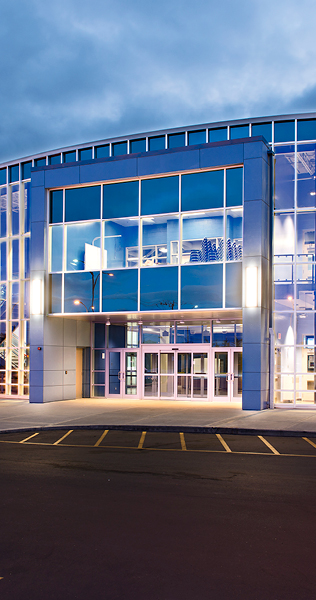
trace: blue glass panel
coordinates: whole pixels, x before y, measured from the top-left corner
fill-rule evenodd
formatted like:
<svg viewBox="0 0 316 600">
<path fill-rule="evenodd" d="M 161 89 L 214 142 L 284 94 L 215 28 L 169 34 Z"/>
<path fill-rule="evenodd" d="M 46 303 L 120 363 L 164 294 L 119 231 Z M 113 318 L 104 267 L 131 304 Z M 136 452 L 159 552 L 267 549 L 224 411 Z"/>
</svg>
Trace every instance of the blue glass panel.
<svg viewBox="0 0 316 600">
<path fill-rule="evenodd" d="M 188 132 L 188 145 L 202 144 L 206 143 L 206 130 L 199 130 L 201 131 L 196 131 Z"/>
<path fill-rule="evenodd" d="M 226 261 L 241 261 L 243 252 L 243 213 L 242 209 L 234 209 L 226 211 Z"/>
<path fill-rule="evenodd" d="M 243 125 L 241 126 L 234 126 L 230 127 L 230 140 L 244 138 L 249 136 L 249 125 Z"/>
<path fill-rule="evenodd" d="M 73 273 L 65 274 L 64 287 L 65 300 L 64 305 L 64 309 L 66 313 L 95 312 L 99 312 L 99 272 L 82 272 L 80 273 Z"/>
<path fill-rule="evenodd" d="M 35 167 L 39 167 L 46 166 L 46 157 L 42 158 L 35 159 L 34 164 Z"/>
<path fill-rule="evenodd" d="M 180 147 L 185 146 L 185 134 L 184 132 L 182 133 L 177 133 L 168 135 L 168 148 L 176 148 Z"/>
<path fill-rule="evenodd" d="M 214 264 L 212 265 L 199 265 L 188 267 L 185 266 L 181 268 L 181 309 L 222 308 L 223 268 L 222 264 Z"/>
<path fill-rule="evenodd" d="M 110 325 L 109 327 L 108 346 L 110 348 L 120 348 L 125 347 L 125 334 L 126 330 L 125 326 Z"/>
<path fill-rule="evenodd" d="M 12 278 L 15 279 L 19 278 L 19 240 L 16 239 L 12 241 Z"/>
<path fill-rule="evenodd" d="M 11 308 L 12 315 L 11 319 L 18 319 L 19 317 L 19 283 L 12 283 L 11 291 L 12 297 L 12 310 Z"/>
<path fill-rule="evenodd" d="M 0 245 L 0 249 L 1 269 L 1 280 L 3 281 L 7 279 L 6 259 L 7 255 L 6 248 L 6 242 L 1 242 Z"/>
<path fill-rule="evenodd" d="M 29 253 L 29 249 L 30 237 L 29 239 L 28 237 L 24 239 L 25 248 L 24 253 L 24 274 L 25 278 L 29 278 L 30 276 L 30 270 Z"/>
<path fill-rule="evenodd" d="M 61 154 L 57 154 L 55 155 L 49 156 L 48 160 L 50 165 L 60 164 L 61 162 Z"/>
<path fill-rule="evenodd" d="M 294 146 L 290 145 L 291 146 L 275 147 L 275 209 L 294 208 L 294 201 L 295 161 Z"/>
<path fill-rule="evenodd" d="M 2 168 L 1 170 L 0 168 L 0 185 L 5 185 L 7 183 L 6 178 L 6 173 L 7 169 L 6 168 Z"/>
<path fill-rule="evenodd" d="M 15 185 L 11 187 L 11 217 L 12 235 L 18 235 L 19 233 L 19 185 Z"/>
<path fill-rule="evenodd" d="M 223 169 L 218 171 L 214 171 L 184 175 L 182 176 L 181 191 L 181 205 L 182 211 L 222 207 L 224 198 L 224 173 Z"/>
<path fill-rule="evenodd" d="M 227 139 L 227 127 L 224 128 L 212 129 L 209 130 L 209 141 L 210 143 L 222 141 L 226 141 Z"/>
<path fill-rule="evenodd" d="M 50 276 L 50 313 L 61 313 L 62 295 L 62 274 L 54 274 Z"/>
<path fill-rule="evenodd" d="M 86 187 L 71 189 L 67 189 L 65 192 L 65 221 L 75 221 L 95 219 L 100 219 L 100 212 L 101 186 L 92 186 L 90 187 Z"/>
<path fill-rule="evenodd" d="M 105 386 L 93 386 L 93 397 L 105 397 Z"/>
<path fill-rule="evenodd" d="M 92 159 L 92 148 L 86 148 L 84 149 L 80 149 L 78 153 L 80 162 L 81 161 L 88 160 Z"/>
<path fill-rule="evenodd" d="M 178 267 L 160 267 L 162 268 L 144 269 L 141 270 L 141 288 L 140 307 L 142 311 L 165 310 L 176 310 L 178 307 Z"/>
<path fill-rule="evenodd" d="M 25 282 L 24 283 L 24 318 L 29 318 L 30 316 L 30 283 L 31 282 L 27 281 Z"/>
<path fill-rule="evenodd" d="M 5 237 L 7 232 L 7 188 L 5 187 L 0 189 L 0 235 L 1 237 Z"/>
<path fill-rule="evenodd" d="M 27 161 L 29 162 L 22 163 L 22 179 L 30 179 L 31 177 L 31 175 L 32 161 Z"/>
<path fill-rule="evenodd" d="M 9 182 L 11 183 L 19 180 L 19 165 L 9 166 Z"/>
<path fill-rule="evenodd" d="M 176 343 L 210 343 L 210 328 L 209 324 L 200 324 L 193 322 L 194 323 L 177 324 L 176 333 Z"/>
<path fill-rule="evenodd" d="M 130 143 L 130 153 L 138 153 L 145 152 L 146 150 L 146 139 L 139 139 L 135 140 L 131 140 Z"/>
<path fill-rule="evenodd" d="M 62 271 L 63 255 L 63 225 L 58 225 L 51 228 L 51 271 L 54 272 Z"/>
<path fill-rule="evenodd" d="M 114 156 L 114 157 L 127 154 L 127 142 L 120 142 L 116 143 L 113 143 L 112 146 L 112 156 Z"/>
<path fill-rule="evenodd" d="M 75 162 L 76 160 L 76 151 L 74 150 L 75 151 L 64 152 L 63 155 L 63 161 L 64 163 Z"/>
<path fill-rule="evenodd" d="M 226 308 L 237 308 L 242 307 L 242 263 L 237 263 L 233 264 L 226 264 L 226 291 L 225 296 Z"/>
<path fill-rule="evenodd" d="M 256 124 L 252 124 L 252 137 L 262 135 L 268 143 L 272 141 L 272 123 L 254 123 Z"/>
<path fill-rule="evenodd" d="M 300 140 L 316 140 L 316 119 L 310 119 L 308 120 L 298 120 L 297 125 L 297 139 Z"/>
<path fill-rule="evenodd" d="M 97 384 L 104 384 L 105 382 L 105 373 L 104 371 L 102 372 L 95 372 L 94 375 L 94 383 Z"/>
<path fill-rule="evenodd" d="M 295 137 L 295 122 L 293 121 L 274 122 L 274 142 L 276 143 L 281 142 L 294 141 Z"/>
<path fill-rule="evenodd" d="M 30 232 L 30 200 L 31 188 L 31 184 L 32 183 L 28 182 L 24 184 L 24 229 L 25 233 Z"/>
<path fill-rule="evenodd" d="M 316 144 L 305 144 L 303 145 L 298 145 L 297 150 L 297 205 L 299 208 L 306 207 L 314 208 L 316 205 L 316 182 L 315 157 Z"/>
<path fill-rule="evenodd" d="M 280 263 L 290 263 L 294 257 L 295 236 L 294 221 L 294 214 L 276 214 L 274 218 L 274 242 L 273 246 L 274 248 L 275 262 Z"/>
<path fill-rule="evenodd" d="M 101 241 L 100 222 L 72 224 L 67 226 L 67 237 L 66 270 L 73 271 L 90 271 L 99 270 L 101 267 Z"/>
<path fill-rule="evenodd" d="M 50 191 L 50 223 L 55 223 L 62 222 L 63 220 L 63 190 L 58 190 L 54 191 Z"/>
<path fill-rule="evenodd" d="M 142 219 L 142 228 L 143 234 L 142 239 L 143 243 L 142 250 L 142 266 L 150 266 L 172 264 L 178 264 L 178 252 L 179 224 L 177 216 L 173 215 L 145 218 Z"/>
<path fill-rule="evenodd" d="M 119 219 L 104 222 L 104 247 L 103 268 L 109 269 L 124 268 L 132 268 L 138 266 L 138 218 L 130 218 L 126 219 Z"/>
<path fill-rule="evenodd" d="M 174 333 L 175 329 L 174 324 L 164 323 L 161 325 L 153 325 L 151 324 L 147 325 L 143 325 L 142 330 L 142 344 L 174 344 Z"/>
<path fill-rule="evenodd" d="M 197 213 L 191 216 L 184 216 L 183 221 L 182 250 L 182 264 L 187 264 L 194 265 L 201 262 L 212 262 L 223 261 L 224 255 L 224 248 L 223 211 L 215 211 L 207 213 L 201 213 L 201 216 Z"/>
<path fill-rule="evenodd" d="M 149 151 L 153 151 L 165 149 L 165 136 L 158 136 L 150 138 L 149 139 Z"/>
<path fill-rule="evenodd" d="M 220 321 L 219 323 L 213 322 L 212 325 L 212 347 L 238 347 L 242 346 L 242 324 L 229 321 Z"/>
<path fill-rule="evenodd" d="M 109 144 L 105 145 L 95 147 L 95 158 L 105 158 L 109 157 L 109 148 L 110 148 Z"/>
<path fill-rule="evenodd" d="M 94 328 L 94 347 L 97 348 L 105 348 L 106 342 L 106 333 L 105 324 L 103 323 L 95 323 Z"/>
<path fill-rule="evenodd" d="M 297 214 L 297 223 L 296 227 L 297 237 L 297 244 L 296 248 L 298 261 L 303 262 L 311 262 L 315 261 L 315 242 L 316 220 L 316 212 L 301 212 Z"/>
<path fill-rule="evenodd" d="M 1 320 L 5 320 L 6 318 L 6 284 L 1 284 L 0 287 L 0 318 Z M 3 340 L 0 340 L 0 344 L 1 342 Z"/>
<path fill-rule="evenodd" d="M 275 298 L 274 307 L 276 311 L 293 310 L 294 306 L 294 285 L 291 283 L 276 283 L 274 287 L 275 292 L 274 297 Z"/>
<path fill-rule="evenodd" d="M 131 181 L 122 183 L 103 185 L 103 218 L 124 217 L 134 216 L 138 215 L 139 195 L 139 181 Z"/>
<path fill-rule="evenodd" d="M 228 169 L 226 171 L 226 206 L 229 207 L 234 206 L 238 206 L 243 204 L 243 167 Z"/>
<path fill-rule="evenodd" d="M 117 270 L 112 273 L 107 272 L 103 272 L 102 277 L 102 292 L 103 296 L 102 301 L 102 311 L 105 312 L 130 311 L 137 311 L 138 279 L 138 273 L 137 269 L 133 269 L 129 270 Z"/>
<path fill-rule="evenodd" d="M 166 177 L 143 180 L 141 183 L 141 214 L 145 215 L 148 214 L 154 214 L 175 212 L 179 211 L 179 176 L 172 176 L 170 177 Z"/>
</svg>

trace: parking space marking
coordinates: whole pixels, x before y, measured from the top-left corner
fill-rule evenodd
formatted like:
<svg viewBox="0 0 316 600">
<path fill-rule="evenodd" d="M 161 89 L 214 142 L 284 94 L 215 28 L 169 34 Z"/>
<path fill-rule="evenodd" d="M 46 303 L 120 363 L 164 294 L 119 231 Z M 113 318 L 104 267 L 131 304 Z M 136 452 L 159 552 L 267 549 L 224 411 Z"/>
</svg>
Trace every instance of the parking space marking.
<svg viewBox="0 0 316 600">
<path fill-rule="evenodd" d="M 187 450 L 184 434 L 183 432 L 180 432 L 179 435 L 180 436 L 181 448 L 184 452 L 185 451 Z"/>
<path fill-rule="evenodd" d="M 69 430 L 67 433 L 55 442 L 54 441 L 53 445 L 57 445 L 61 442 L 68 436 L 73 432 L 73 430 Z"/>
<path fill-rule="evenodd" d="M 266 439 L 262 436 L 258 436 L 258 437 L 272 452 L 276 455 L 280 455 L 280 454 Z"/>
<path fill-rule="evenodd" d="M 309 444 L 315 448 L 316 448 L 316 444 L 306 437 L 303 437 L 302 439 L 309 443 Z"/>
<path fill-rule="evenodd" d="M 225 449 L 228 452 L 232 452 L 230 448 L 226 442 L 222 437 L 221 434 L 216 434 L 217 439 L 218 438 L 222 445 Z"/>
<path fill-rule="evenodd" d="M 141 435 L 141 437 L 138 445 L 138 449 L 143 449 L 143 445 L 145 440 L 146 435 L 146 431 L 143 431 Z"/>
<path fill-rule="evenodd" d="M 97 441 L 94 445 L 94 447 L 98 447 L 104 438 L 107 434 L 109 430 L 105 430 Z"/>
<path fill-rule="evenodd" d="M 38 435 L 39 435 L 39 432 L 35 433 L 28 437 L 20 441 L 19 443 L 23 443 L 26 442 L 32 438 L 33 438 Z"/>
</svg>

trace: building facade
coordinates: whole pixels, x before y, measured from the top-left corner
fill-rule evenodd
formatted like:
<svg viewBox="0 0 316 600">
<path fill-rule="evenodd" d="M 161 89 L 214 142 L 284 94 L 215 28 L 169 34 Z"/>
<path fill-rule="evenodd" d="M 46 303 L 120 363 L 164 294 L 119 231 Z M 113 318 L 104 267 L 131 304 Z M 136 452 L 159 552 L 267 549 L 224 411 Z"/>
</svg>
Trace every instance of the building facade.
<svg viewBox="0 0 316 600">
<path fill-rule="evenodd" d="M 119 138 L 40 154 L 0 165 L 0 299 L 0 394 L 8 398 L 29 397 L 30 402 L 43 402 L 81 397 L 134 398 L 203 401 L 240 401 L 244 409 L 258 410 L 271 407 L 316 407 L 315 366 L 315 246 L 316 187 L 315 182 L 316 113 L 208 124 Z"/>
</svg>

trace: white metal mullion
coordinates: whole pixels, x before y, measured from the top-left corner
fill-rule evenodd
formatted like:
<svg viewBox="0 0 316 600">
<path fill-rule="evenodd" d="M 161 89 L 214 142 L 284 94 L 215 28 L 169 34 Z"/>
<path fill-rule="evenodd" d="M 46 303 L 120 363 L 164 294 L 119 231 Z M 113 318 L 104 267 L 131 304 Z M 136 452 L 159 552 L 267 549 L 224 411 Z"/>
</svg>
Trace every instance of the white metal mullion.
<svg viewBox="0 0 316 600">
<path fill-rule="evenodd" d="M 223 296 L 222 303 L 222 308 L 225 308 L 226 304 L 226 297 L 225 299 L 226 293 L 226 221 L 227 217 L 226 202 L 226 177 L 227 171 L 228 170 L 224 169 L 224 185 L 223 212 L 223 266 L 223 277 L 222 282 L 223 280 L 222 292 Z"/>
<path fill-rule="evenodd" d="M 140 280 L 141 275 L 142 253 L 142 231 L 141 208 L 141 186 L 142 180 L 139 180 L 139 192 L 138 215 L 138 279 L 137 302 L 137 311 L 140 312 Z"/>
<path fill-rule="evenodd" d="M 180 310 L 181 304 L 181 274 L 182 254 L 182 220 L 181 216 L 182 206 L 181 198 L 182 192 L 182 176 L 180 173 L 179 178 L 179 201 L 178 224 L 178 310 Z"/>
</svg>

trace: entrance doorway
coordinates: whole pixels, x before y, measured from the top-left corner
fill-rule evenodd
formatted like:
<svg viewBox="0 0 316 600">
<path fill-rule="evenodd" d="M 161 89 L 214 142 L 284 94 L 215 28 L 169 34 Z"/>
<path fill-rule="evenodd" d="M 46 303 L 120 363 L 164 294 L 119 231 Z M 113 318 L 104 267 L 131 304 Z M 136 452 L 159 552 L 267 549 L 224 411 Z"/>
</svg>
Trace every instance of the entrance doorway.
<svg viewBox="0 0 316 600">
<path fill-rule="evenodd" d="M 110 398 L 127 398 L 132 396 L 139 397 L 138 382 L 138 371 L 139 367 L 138 350 L 120 349 L 109 349 L 107 352 L 107 358 L 106 363 L 107 367 L 106 372 L 106 396 Z"/>
<path fill-rule="evenodd" d="M 241 348 L 222 348 L 214 351 L 214 398 L 232 401 L 233 400 L 240 400 L 242 395 L 242 353 Z"/>
</svg>

